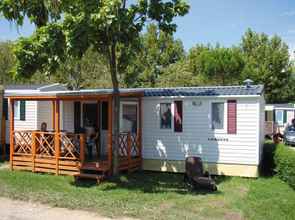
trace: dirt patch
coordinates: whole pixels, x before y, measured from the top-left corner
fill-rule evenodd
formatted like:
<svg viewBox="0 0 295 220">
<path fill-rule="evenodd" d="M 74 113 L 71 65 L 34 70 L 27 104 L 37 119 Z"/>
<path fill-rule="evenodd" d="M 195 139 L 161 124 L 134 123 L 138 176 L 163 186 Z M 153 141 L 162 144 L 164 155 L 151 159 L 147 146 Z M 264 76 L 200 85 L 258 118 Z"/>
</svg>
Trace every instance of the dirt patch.
<svg viewBox="0 0 295 220">
<path fill-rule="evenodd" d="M 229 220 L 242 220 L 244 219 L 240 213 L 234 212 L 229 212 L 225 214 L 224 219 Z"/>
<path fill-rule="evenodd" d="M 0 169 L 8 169 L 9 167 L 9 163 L 5 163 L 7 162 L 3 163 L 0 163 Z"/>
<path fill-rule="evenodd" d="M 5 198 L 0 198 L 1 220 L 38 220 L 42 219 L 43 220 L 53 220 L 51 219 L 66 220 L 72 219 L 79 220 L 110 220 L 110 218 L 103 217 L 95 213 L 77 210 L 73 210 L 62 208 L 50 207 L 46 205 L 36 203 L 17 201 Z M 127 218 L 121 217 L 123 218 L 117 218 L 117 220 L 131 220 L 131 218 Z"/>
</svg>

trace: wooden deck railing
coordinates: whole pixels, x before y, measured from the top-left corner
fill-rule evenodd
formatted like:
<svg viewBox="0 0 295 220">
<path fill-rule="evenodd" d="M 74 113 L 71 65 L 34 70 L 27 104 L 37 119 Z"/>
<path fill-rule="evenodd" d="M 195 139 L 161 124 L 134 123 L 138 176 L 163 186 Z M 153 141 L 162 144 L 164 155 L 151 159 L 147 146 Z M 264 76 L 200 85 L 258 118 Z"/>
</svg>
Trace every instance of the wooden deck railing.
<svg viewBox="0 0 295 220">
<path fill-rule="evenodd" d="M 15 131 L 13 135 L 14 135 L 14 154 L 25 155 L 32 155 L 32 131 Z"/>
<path fill-rule="evenodd" d="M 24 131 L 14 131 L 13 133 L 14 145 L 12 155 L 12 169 L 21 169 L 44 172 L 53 172 L 57 174 L 68 174 L 72 173 L 74 174 L 79 171 L 80 162 L 83 162 L 85 157 L 85 134 L 79 134 L 59 132 Z"/>
<path fill-rule="evenodd" d="M 74 175 L 80 172 L 80 168 L 85 159 L 85 149 L 86 143 L 84 134 L 79 134 L 64 132 L 52 132 L 30 131 L 13 131 L 13 141 L 14 145 L 12 151 L 11 165 L 12 169 L 30 170 L 33 172 L 46 172 L 58 174 L 65 174 Z M 120 133 L 119 138 L 119 146 L 118 150 L 119 158 L 119 170 L 128 170 L 129 172 L 141 168 L 141 150 L 139 136 L 135 133 L 126 132 L 128 133 Z"/>
<path fill-rule="evenodd" d="M 128 170 L 128 172 L 137 169 L 139 169 L 141 165 L 141 152 L 138 138 L 139 138 L 137 134 L 136 133 L 126 132 L 122 132 L 119 136 L 119 142 L 118 140 L 119 146 L 118 150 L 119 158 L 119 170 Z"/>
</svg>

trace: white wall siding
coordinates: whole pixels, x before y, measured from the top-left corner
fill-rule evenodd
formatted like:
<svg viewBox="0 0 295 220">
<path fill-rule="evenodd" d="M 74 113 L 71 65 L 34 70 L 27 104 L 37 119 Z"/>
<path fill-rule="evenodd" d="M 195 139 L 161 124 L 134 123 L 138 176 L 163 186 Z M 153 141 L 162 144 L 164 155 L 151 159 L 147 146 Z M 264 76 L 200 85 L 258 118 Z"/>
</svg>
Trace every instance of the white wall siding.
<svg viewBox="0 0 295 220">
<path fill-rule="evenodd" d="M 37 127 L 37 101 L 26 101 L 25 104 L 26 105 L 25 120 L 23 121 L 16 119 L 14 121 L 14 130 L 35 130 Z M 6 120 L 6 143 L 9 143 L 9 120 Z M 10 120 L 10 116 L 8 111 L 8 117 Z"/>
<path fill-rule="evenodd" d="M 258 140 L 259 146 L 259 162 L 260 162 L 262 158 L 263 148 L 265 137 L 264 139 L 265 134 L 265 130 L 264 132 L 265 126 L 265 101 L 264 97 L 262 97 L 260 98 L 259 107 L 260 113 L 260 117 L 259 124 L 260 122 L 259 138 L 259 142 Z"/>
<path fill-rule="evenodd" d="M 38 110 L 37 125 L 37 129 L 41 129 L 41 125 L 44 121 L 47 125 L 47 129 L 49 130 L 52 130 L 53 128 L 52 121 L 53 123 L 52 114 L 53 109 L 52 102 L 50 101 L 38 101 L 37 106 L 38 104 Z"/>
<path fill-rule="evenodd" d="M 150 159 L 184 160 L 187 155 L 200 155 L 204 161 L 208 162 L 221 163 L 246 164 L 258 164 L 258 146 L 257 141 L 259 134 L 258 132 L 260 124 L 258 120 L 259 116 L 259 111 L 258 98 L 235 98 L 237 101 L 237 134 L 227 134 L 227 132 L 217 132 L 212 130 L 210 126 L 210 107 L 212 101 L 227 101 L 226 99 L 217 98 L 213 99 L 209 98 L 185 98 L 181 99 L 163 98 L 153 98 L 147 97 L 143 99 L 143 158 Z M 180 133 L 174 132 L 172 120 L 172 129 L 160 129 L 160 103 L 167 102 L 173 103 L 174 100 L 183 100 L 183 132 Z M 202 101 L 200 106 L 192 104 L 192 101 Z M 209 140 L 213 138 L 222 139 L 217 141 Z M 173 105 L 172 107 L 172 115 L 173 113 Z"/>
<path fill-rule="evenodd" d="M 73 101 L 61 101 L 60 104 L 61 129 L 64 130 L 72 132 L 74 131 L 74 105 Z M 47 124 L 48 130 L 52 130 L 53 129 L 52 124 L 53 119 L 52 118 L 52 113 L 53 109 L 52 102 L 50 101 L 38 101 L 38 115 L 37 126 L 39 130 L 42 122 L 48 123 Z"/>
</svg>

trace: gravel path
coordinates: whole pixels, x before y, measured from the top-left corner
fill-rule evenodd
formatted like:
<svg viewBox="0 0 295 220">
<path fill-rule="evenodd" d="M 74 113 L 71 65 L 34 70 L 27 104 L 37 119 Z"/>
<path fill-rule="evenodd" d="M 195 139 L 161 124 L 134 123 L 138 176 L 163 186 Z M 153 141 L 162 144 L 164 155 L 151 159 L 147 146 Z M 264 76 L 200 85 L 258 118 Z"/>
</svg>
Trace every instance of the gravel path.
<svg viewBox="0 0 295 220">
<path fill-rule="evenodd" d="M 79 220 L 110 220 L 110 218 L 103 217 L 98 215 L 98 214 L 85 211 L 76 210 L 72 210 L 63 208 L 50 207 L 46 205 L 28 202 L 18 201 L 0 197 L 0 219 L 3 220 L 72 220 L 70 219 Z M 119 220 L 132 220 L 129 218 L 120 218 Z"/>
</svg>

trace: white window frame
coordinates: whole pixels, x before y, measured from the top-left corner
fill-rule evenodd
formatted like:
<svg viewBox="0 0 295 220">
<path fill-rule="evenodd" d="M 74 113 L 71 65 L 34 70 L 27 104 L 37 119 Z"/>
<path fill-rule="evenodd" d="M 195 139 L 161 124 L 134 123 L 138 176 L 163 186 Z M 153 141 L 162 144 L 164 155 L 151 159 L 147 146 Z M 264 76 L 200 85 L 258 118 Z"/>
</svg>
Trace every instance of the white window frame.
<svg viewBox="0 0 295 220">
<path fill-rule="evenodd" d="M 212 130 L 216 133 L 223 133 L 223 134 L 227 133 L 227 101 L 225 100 L 216 100 L 212 101 L 209 101 L 209 110 L 210 108 L 209 115 L 209 123 L 211 130 Z M 214 129 L 212 126 L 212 107 L 213 103 L 223 103 L 224 107 L 224 116 L 223 125 L 223 129 Z"/>
<path fill-rule="evenodd" d="M 14 119 L 19 120 L 20 118 L 20 101 L 15 101 L 14 104 Z"/>
</svg>

